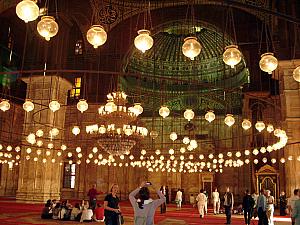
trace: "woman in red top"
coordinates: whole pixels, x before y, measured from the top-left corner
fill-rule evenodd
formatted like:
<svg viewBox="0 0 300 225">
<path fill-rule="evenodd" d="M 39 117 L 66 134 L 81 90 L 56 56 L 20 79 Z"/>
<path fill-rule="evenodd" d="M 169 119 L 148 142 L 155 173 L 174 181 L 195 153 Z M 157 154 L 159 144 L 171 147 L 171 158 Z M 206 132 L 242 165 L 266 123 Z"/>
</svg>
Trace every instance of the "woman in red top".
<svg viewBox="0 0 300 225">
<path fill-rule="evenodd" d="M 98 222 L 104 222 L 105 217 L 104 216 L 104 208 L 100 206 L 102 205 L 98 203 L 97 206 L 97 207 L 94 212 L 94 220 Z"/>
</svg>

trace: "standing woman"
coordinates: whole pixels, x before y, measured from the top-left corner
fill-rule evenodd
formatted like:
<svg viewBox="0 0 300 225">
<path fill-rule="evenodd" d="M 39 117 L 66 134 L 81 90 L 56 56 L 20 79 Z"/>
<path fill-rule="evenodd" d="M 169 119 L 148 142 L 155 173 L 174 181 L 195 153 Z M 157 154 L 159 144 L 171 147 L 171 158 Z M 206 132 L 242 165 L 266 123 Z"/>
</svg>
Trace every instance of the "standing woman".
<svg viewBox="0 0 300 225">
<path fill-rule="evenodd" d="M 267 211 L 268 225 L 274 225 L 274 221 L 273 217 L 274 211 L 274 198 L 275 197 L 271 196 L 271 191 L 269 190 L 266 191 L 267 207 Z"/>
<path fill-rule="evenodd" d="M 119 205 L 119 199 L 117 196 L 118 190 L 119 188 L 117 184 L 113 184 L 113 185 L 111 188 L 111 193 L 107 195 L 106 196 L 104 200 L 104 206 L 105 224 L 108 225 L 119 225 L 119 215 L 121 212 Z"/>
<path fill-rule="evenodd" d="M 166 195 L 167 197 L 166 192 L 166 187 L 165 186 L 161 186 L 160 191 L 165 197 L 167 200 L 167 198 Z M 166 202 L 164 202 L 161 206 L 161 214 L 166 213 Z"/>
<path fill-rule="evenodd" d="M 198 208 L 200 216 L 200 218 L 203 218 L 204 216 L 204 210 L 206 199 L 207 199 L 203 189 L 201 189 L 200 192 L 196 198 Z"/>
<path fill-rule="evenodd" d="M 156 209 L 162 204 L 165 203 L 166 199 L 164 195 L 161 192 L 161 191 L 155 188 L 157 195 L 158 193 L 159 199 L 154 200 L 150 198 L 150 192 L 148 188 L 149 186 L 153 187 L 151 183 L 149 182 L 143 182 L 140 186 L 129 194 L 129 199 L 131 204 L 134 209 L 134 224 L 137 225 L 153 225 L 154 223 L 154 217 Z M 138 198 L 137 200 L 135 197 L 136 195 Z"/>
</svg>

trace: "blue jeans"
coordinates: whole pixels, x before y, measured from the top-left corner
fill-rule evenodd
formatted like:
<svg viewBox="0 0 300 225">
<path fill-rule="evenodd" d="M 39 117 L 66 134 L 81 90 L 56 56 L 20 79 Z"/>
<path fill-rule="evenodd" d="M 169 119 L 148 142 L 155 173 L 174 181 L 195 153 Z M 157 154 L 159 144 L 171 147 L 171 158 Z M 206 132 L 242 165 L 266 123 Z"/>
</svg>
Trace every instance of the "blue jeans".
<svg viewBox="0 0 300 225">
<path fill-rule="evenodd" d="M 232 210 L 231 206 L 225 206 L 226 221 L 227 224 L 231 224 L 231 208 Z"/>
</svg>

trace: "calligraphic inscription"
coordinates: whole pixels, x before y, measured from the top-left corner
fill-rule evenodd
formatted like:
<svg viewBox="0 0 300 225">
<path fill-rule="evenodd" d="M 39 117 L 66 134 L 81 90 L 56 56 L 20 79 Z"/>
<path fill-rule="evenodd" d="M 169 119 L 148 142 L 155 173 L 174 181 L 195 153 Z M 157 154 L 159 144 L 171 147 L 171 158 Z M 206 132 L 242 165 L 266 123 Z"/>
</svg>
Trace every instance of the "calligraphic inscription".
<svg viewBox="0 0 300 225">
<path fill-rule="evenodd" d="M 111 24 L 115 22 L 117 20 L 118 16 L 118 10 L 114 7 L 111 5 L 107 5 L 100 9 L 99 14 L 99 18 L 101 23 L 104 24 Z"/>
</svg>

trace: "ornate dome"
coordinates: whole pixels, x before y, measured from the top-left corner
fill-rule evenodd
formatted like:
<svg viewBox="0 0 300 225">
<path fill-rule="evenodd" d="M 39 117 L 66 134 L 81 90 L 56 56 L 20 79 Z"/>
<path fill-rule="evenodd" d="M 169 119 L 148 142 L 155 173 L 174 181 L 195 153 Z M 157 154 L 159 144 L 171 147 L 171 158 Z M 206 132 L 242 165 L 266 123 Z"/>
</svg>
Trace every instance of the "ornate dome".
<svg viewBox="0 0 300 225">
<path fill-rule="evenodd" d="M 139 85 L 141 95 L 152 95 L 156 100 L 161 99 L 161 95 L 164 95 L 163 99 L 168 101 L 168 96 L 172 98 L 168 104 L 173 107 L 173 110 L 180 110 L 190 104 L 197 106 L 199 110 L 204 110 L 209 107 L 222 110 L 226 104 L 224 100 L 224 91 L 228 92 L 226 97 L 230 99 L 230 103 L 233 108 L 239 108 L 241 105 L 241 97 L 231 92 L 236 89 L 240 92 L 239 88 L 244 84 L 248 82 L 249 71 L 246 67 L 244 59 L 233 69 L 224 64 L 222 57 L 225 46 L 232 44 L 232 40 L 227 36 L 223 36 L 223 33 L 208 24 L 198 22 L 196 29 L 196 36 L 203 47 L 199 56 L 193 61 L 184 56 L 181 50 L 184 38 L 188 36 L 191 32 L 187 25 L 179 22 L 170 22 L 155 29 L 152 35 L 154 42 L 154 46 L 144 54 L 133 47 L 128 54 L 123 68 L 126 72 L 149 75 L 146 79 L 137 82 L 136 78 L 128 77 L 123 80 L 123 85 L 128 93 L 135 94 L 133 86 Z M 159 80 L 164 79 L 163 85 Z"/>
</svg>

